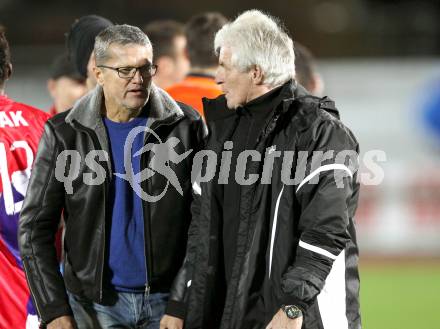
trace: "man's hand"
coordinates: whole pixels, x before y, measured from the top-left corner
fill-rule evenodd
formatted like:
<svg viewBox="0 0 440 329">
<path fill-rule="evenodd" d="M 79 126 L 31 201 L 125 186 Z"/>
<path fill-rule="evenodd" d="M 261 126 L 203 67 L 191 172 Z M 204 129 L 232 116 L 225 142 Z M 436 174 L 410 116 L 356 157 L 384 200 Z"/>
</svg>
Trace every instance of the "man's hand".
<svg viewBox="0 0 440 329">
<path fill-rule="evenodd" d="M 298 318 L 294 319 L 292 319 L 288 318 L 284 311 L 280 309 L 275 315 L 271 321 L 267 326 L 266 329 L 301 329 L 303 320 L 302 316 Z"/>
<path fill-rule="evenodd" d="M 161 320 L 160 323 L 160 329 L 183 329 L 183 326 L 184 322 L 182 319 L 175 317 L 167 315 L 164 315 Z"/>
<path fill-rule="evenodd" d="M 75 321 L 73 317 L 71 316 L 62 316 L 53 320 L 47 325 L 47 329 L 77 329 L 77 326 Z"/>
</svg>

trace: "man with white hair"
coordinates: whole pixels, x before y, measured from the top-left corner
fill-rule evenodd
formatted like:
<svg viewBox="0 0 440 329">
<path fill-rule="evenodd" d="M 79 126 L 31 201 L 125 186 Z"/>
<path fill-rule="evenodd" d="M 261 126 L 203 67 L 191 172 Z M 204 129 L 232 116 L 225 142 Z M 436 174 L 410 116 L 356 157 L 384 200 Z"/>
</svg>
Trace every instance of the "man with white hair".
<svg viewBox="0 0 440 329">
<path fill-rule="evenodd" d="M 359 185 L 356 180 L 356 167 L 358 144 L 352 133 L 341 123 L 333 102 L 326 97 L 320 98 L 309 95 L 294 79 L 294 50 L 292 41 L 276 20 L 255 9 L 242 14 L 233 22 L 224 26 L 215 37 L 215 49 L 219 56 L 219 67 L 215 78 L 225 94 L 213 100 L 204 99 L 204 109 L 209 130 L 206 155 L 210 157 L 222 156 L 217 166 L 204 171 L 193 187 L 198 196 L 192 206 L 193 215 L 185 261 L 174 283 L 172 300 L 186 307 L 183 317 L 186 328 L 269 329 L 322 329 L 357 329 L 361 327 L 358 301 L 359 281 L 357 265 L 358 255 L 353 218 L 358 199 Z M 210 170 L 216 174 L 210 181 L 203 175 Z"/>
</svg>

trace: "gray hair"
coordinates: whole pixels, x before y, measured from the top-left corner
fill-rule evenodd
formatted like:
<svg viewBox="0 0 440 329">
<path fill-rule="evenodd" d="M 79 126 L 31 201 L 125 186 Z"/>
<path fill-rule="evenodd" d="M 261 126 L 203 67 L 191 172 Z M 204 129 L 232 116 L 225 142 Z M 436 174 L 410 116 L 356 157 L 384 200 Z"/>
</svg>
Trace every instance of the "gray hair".
<svg viewBox="0 0 440 329">
<path fill-rule="evenodd" d="M 98 34 L 95 40 L 94 51 L 96 63 L 99 65 L 106 61 L 108 58 L 108 49 L 111 44 L 125 45 L 130 44 L 135 44 L 145 46 L 151 49 L 153 48 L 149 39 L 145 33 L 137 27 L 125 24 L 123 25 L 116 25 L 108 27 Z"/>
<path fill-rule="evenodd" d="M 293 42 L 281 25 L 276 19 L 257 10 L 250 10 L 241 14 L 232 22 L 224 26 L 216 33 L 214 44 L 214 49 L 217 55 L 222 47 L 230 47 L 232 54 L 232 65 L 241 71 L 246 72 L 254 65 L 259 66 L 263 73 L 263 82 L 268 85 L 274 87 L 282 84 L 295 77 L 295 56 Z"/>
</svg>

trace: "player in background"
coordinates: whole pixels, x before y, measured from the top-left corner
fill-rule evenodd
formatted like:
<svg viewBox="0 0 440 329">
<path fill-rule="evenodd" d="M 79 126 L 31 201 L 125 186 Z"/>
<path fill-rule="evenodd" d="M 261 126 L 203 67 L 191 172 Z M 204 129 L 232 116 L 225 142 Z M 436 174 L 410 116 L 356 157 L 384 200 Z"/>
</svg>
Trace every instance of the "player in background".
<svg viewBox="0 0 440 329">
<path fill-rule="evenodd" d="M 9 46 L 4 32 L 0 30 L 0 180 L 0 306 L 0 328 L 28 329 L 33 328 L 38 328 L 38 320 L 32 302 L 19 254 L 17 239 L 17 232 L 19 215 L 29 180 L 32 165 L 43 129 L 43 125 L 49 117 L 49 114 L 27 105 L 15 101 L 7 97 L 5 93 L 5 83 L 11 77 L 12 69 Z"/>
<path fill-rule="evenodd" d="M 313 55 L 309 49 L 303 45 L 297 42 L 294 42 L 295 58 L 295 67 L 296 73 L 295 80 L 300 84 L 308 91 L 315 96 L 322 97 L 324 88 L 324 83 L 321 75 L 317 72 L 317 68 L 315 59 Z"/>
<path fill-rule="evenodd" d="M 102 31 L 113 24 L 109 19 L 96 15 L 87 15 L 81 17 L 74 22 L 67 34 L 66 42 L 69 59 L 73 62 L 77 70 L 84 79 L 86 79 L 87 90 L 90 91 L 95 87 L 97 83 L 93 73 L 93 69 L 95 66 L 95 60 L 93 50 L 95 42 L 95 37 Z"/>
<path fill-rule="evenodd" d="M 203 111 L 202 98 L 215 98 L 222 93 L 214 78 L 218 65 L 218 61 L 213 48 L 214 38 L 216 32 L 222 28 L 228 21 L 222 14 L 215 12 L 207 12 L 193 16 L 186 25 L 185 30 L 187 41 L 187 51 L 191 66 L 189 75 L 181 82 L 167 88 L 167 92 L 176 100 L 192 106 L 203 116 Z"/>
<path fill-rule="evenodd" d="M 50 77 L 47 82 L 47 89 L 53 101 L 53 105 L 49 111 L 51 115 L 54 115 L 72 108 L 76 100 L 83 96 L 87 92 L 86 79 L 82 76 L 78 72 L 71 61 L 70 62 L 66 54 L 64 54 L 56 57 L 53 62 L 50 71 Z"/>
<path fill-rule="evenodd" d="M 170 86 L 182 81 L 189 72 L 190 65 L 186 51 L 187 41 L 185 34 L 185 27 L 182 23 L 172 20 L 157 20 L 146 24 L 143 30 L 152 42 L 154 49 L 154 55 L 153 62 L 158 67 L 156 75 L 153 78 L 153 82 L 159 87 L 166 90 Z"/>
</svg>

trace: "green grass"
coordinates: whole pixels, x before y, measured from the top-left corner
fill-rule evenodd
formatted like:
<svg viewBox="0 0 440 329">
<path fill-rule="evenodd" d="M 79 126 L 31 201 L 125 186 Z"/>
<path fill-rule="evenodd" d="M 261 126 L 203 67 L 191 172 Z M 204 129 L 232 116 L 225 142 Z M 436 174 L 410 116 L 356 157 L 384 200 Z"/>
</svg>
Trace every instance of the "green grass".
<svg viewBox="0 0 440 329">
<path fill-rule="evenodd" d="M 364 265 L 360 267 L 361 287 L 361 305 L 363 329 L 440 329 L 440 265 L 410 265 L 390 265 L 380 266 Z"/>
</svg>

